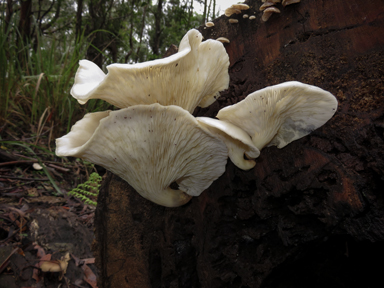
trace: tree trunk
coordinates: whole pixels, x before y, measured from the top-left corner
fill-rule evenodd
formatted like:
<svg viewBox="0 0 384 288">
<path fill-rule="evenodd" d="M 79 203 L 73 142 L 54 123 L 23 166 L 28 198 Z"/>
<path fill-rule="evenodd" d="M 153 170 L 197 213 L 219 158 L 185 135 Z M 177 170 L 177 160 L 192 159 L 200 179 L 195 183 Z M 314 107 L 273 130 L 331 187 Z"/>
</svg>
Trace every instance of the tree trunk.
<svg viewBox="0 0 384 288">
<path fill-rule="evenodd" d="M 239 24 L 229 24 L 226 16 L 216 19 L 214 28 L 200 29 L 205 39 L 227 37 L 231 42 L 225 46 L 230 57 L 230 86 L 214 104 L 204 109 L 197 109 L 193 115 L 214 117 L 220 108 L 236 103 L 252 92 L 270 85 L 295 80 L 321 87 L 337 96 L 339 107 L 334 117 L 321 128 L 282 149 L 272 147 L 263 149 L 254 169 L 244 172 L 228 161 L 225 173 L 198 197 L 194 197 L 188 204 L 178 208 L 165 208 L 149 202 L 133 190 L 128 183 L 108 172 L 103 183 L 96 212 L 96 258 L 100 270 L 99 287 L 265 287 L 376 287 L 381 281 L 381 269 L 376 263 L 382 261 L 384 254 L 384 103 L 384 7 L 381 0 L 319 1 L 305 1 L 284 7 L 279 4 L 280 14 L 275 14 L 266 22 L 261 22 L 260 1 L 249 1 L 251 9 L 242 13 L 256 16 L 255 20 L 244 19 L 241 14 L 231 16 L 239 20 Z"/>
</svg>

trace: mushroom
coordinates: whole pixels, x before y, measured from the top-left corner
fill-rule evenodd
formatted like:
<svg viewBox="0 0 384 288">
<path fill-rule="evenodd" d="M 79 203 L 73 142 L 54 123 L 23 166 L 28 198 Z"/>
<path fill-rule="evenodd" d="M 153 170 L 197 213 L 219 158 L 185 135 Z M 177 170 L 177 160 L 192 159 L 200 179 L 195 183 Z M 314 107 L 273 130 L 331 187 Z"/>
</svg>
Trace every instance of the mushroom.
<svg viewBox="0 0 384 288">
<path fill-rule="evenodd" d="M 230 7 L 237 9 L 242 10 L 248 10 L 250 8 L 247 4 L 243 4 L 241 3 L 239 4 L 234 4 Z"/>
<path fill-rule="evenodd" d="M 253 15 L 252 14 L 249 18 L 249 20 L 253 20 L 257 18 Z"/>
<path fill-rule="evenodd" d="M 196 117 L 197 121 L 202 125 L 209 129 L 211 133 L 215 135 L 219 138 L 226 144 L 228 151 L 229 157 L 234 164 L 241 169 L 248 170 L 254 167 L 256 163 L 254 160 L 248 160 L 244 159 L 244 154 L 249 158 L 256 158 L 260 155 L 260 151 L 254 145 L 249 135 L 245 131 L 238 127 L 228 122 L 206 117 Z"/>
<path fill-rule="evenodd" d="M 240 14 L 242 10 L 248 10 L 250 7 L 246 4 L 233 4 L 233 5 L 225 10 L 225 16 L 229 17 L 233 14 Z"/>
<path fill-rule="evenodd" d="M 213 27 L 214 25 L 214 23 L 212 22 L 208 22 L 204 25 L 206 25 L 206 27 Z"/>
<path fill-rule="evenodd" d="M 280 0 L 269 0 L 265 2 L 260 6 L 259 10 L 262 11 L 269 7 L 273 6 L 277 3 L 280 3 Z"/>
<path fill-rule="evenodd" d="M 262 17 L 262 21 L 266 22 L 269 19 L 273 13 L 280 13 L 280 10 L 277 8 L 272 6 L 267 8 L 266 8 L 263 13 Z"/>
<path fill-rule="evenodd" d="M 238 23 L 238 20 L 236 19 L 229 19 L 229 23 L 233 24 Z"/>
<path fill-rule="evenodd" d="M 228 155 L 228 151 L 224 143 L 205 128 L 201 126 L 193 116 L 185 110 L 177 106 L 164 106 L 156 103 L 149 105 L 138 105 L 115 111 L 98 112 L 85 115 L 83 119 L 77 122 L 68 134 L 56 140 L 56 155 L 61 156 L 70 156 L 79 157 L 104 167 L 128 182 L 141 196 L 155 203 L 168 207 L 174 207 L 182 205 L 188 202 L 192 196 L 198 196 L 216 179 L 224 172 Z M 173 187 L 177 184 L 178 188 Z"/>
<path fill-rule="evenodd" d="M 270 86 L 252 93 L 243 100 L 233 105 L 221 109 L 217 115 L 218 119 L 231 123 L 244 130 L 250 135 L 255 146 L 260 150 L 267 146 L 275 146 L 282 148 L 291 142 L 307 135 L 327 122 L 335 114 L 338 104 L 336 98 L 330 93 L 318 87 L 293 81 Z"/>
<path fill-rule="evenodd" d="M 288 5 L 295 4 L 293 3 L 298 3 L 301 1 L 299 0 L 283 0 L 282 3 L 282 4 L 284 7 Z"/>
<path fill-rule="evenodd" d="M 249 15 L 248 14 L 244 14 L 243 17 L 245 19 L 249 17 Z"/>
<path fill-rule="evenodd" d="M 230 40 L 224 37 L 220 37 L 215 40 L 222 42 L 223 43 L 230 43 Z"/>
<path fill-rule="evenodd" d="M 232 6 L 226 9 L 224 15 L 225 13 L 225 16 L 229 17 L 234 14 L 240 14 L 241 12 L 241 10 L 239 9 L 233 8 Z"/>
<path fill-rule="evenodd" d="M 108 72 L 106 76 L 97 65 L 87 60 L 80 60 L 80 66 L 75 77 L 75 82 L 71 90 L 72 96 L 77 99 L 79 103 L 84 104 L 90 99 L 102 99 L 120 108 L 125 108 L 133 105 L 159 103 L 163 105 L 177 105 L 192 113 L 197 106 L 206 107 L 216 100 L 218 92 L 227 88 L 229 83 L 228 67 L 229 63 L 229 58 L 223 46 L 220 42 L 210 39 L 202 43 L 202 36 L 197 30 L 191 29 L 181 40 L 178 53 L 162 59 L 134 64 L 114 64 L 107 66 Z"/>
</svg>

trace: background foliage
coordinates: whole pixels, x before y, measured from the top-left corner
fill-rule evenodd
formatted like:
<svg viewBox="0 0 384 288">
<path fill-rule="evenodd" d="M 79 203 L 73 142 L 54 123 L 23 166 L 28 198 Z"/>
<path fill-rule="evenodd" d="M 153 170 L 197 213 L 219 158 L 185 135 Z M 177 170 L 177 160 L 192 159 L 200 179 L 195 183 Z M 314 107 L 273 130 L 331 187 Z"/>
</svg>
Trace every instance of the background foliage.
<svg viewBox="0 0 384 288">
<path fill-rule="evenodd" d="M 9 0 L 1 0 L 0 6 L 0 135 L 3 139 L 6 126 L 8 136 L 10 126 L 14 132 L 13 138 L 28 131 L 38 135 L 49 135 L 50 140 L 67 132 L 73 123 L 79 119 L 87 112 L 109 109 L 108 104 L 97 100 L 90 101 L 81 107 L 69 94 L 78 65 L 78 61 L 83 58 L 93 61 L 105 71 L 105 66 L 111 63 L 135 63 L 160 58 L 171 44 L 178 44 L 186 31 L 203 23 L 206 19 L 215 17 L 215 0 L 201 0 L 205 8 L 202 16 L 193 11 L 193 0 L 106 0 L 25 0 L 21 1 Z"/>
</svg>

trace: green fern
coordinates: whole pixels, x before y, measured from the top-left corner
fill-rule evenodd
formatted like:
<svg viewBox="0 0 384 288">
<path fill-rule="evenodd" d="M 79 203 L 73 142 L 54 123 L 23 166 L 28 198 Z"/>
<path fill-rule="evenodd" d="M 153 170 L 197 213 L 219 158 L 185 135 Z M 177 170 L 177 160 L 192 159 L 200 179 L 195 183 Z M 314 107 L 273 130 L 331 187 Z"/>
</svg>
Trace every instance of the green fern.
<svg viewBox="0 0 384 288">
<path fill-rule="evenodd" d="M 98 205 L 97 204 L 97 198 L 99 191 L 99 187 L 101 186 L 100 181 L 101 183 L 102 177 L 97 173 L 95 172 L 90 175 L 89 180 L 84 183 L 79 185 L 68 193 L 68 194 L 73 196 L 74 197 L 79 199 L 86 204 L 94 206 Z"/>
</svg>

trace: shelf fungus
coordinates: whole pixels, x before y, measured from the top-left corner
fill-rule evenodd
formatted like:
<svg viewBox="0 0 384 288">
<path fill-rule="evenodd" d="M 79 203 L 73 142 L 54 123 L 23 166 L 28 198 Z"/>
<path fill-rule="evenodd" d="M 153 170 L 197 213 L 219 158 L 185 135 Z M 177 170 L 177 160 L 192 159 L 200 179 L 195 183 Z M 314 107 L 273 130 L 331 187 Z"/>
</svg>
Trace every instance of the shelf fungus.
<svg viewBox="0 0 384 288">
<path fill-rule="evenodd" d="M 224 173 L 228 155 L 228 151 L 223 141 L 218 138 L 197 122 L 196 118 L 185 110 L 177 106 L 163 106 L 159 104 L 138 105 L 115 111 L 98 112 L 85 115 L 83 119 L 77 122 L 68 134 L 56 140 L 56 155 L 61 156 L 70 156 L 82 158 L 104 167 L 128 182 L 141 196 L 155 203 L 168 207 L 180 206 L 188 202 L 192 196 L 199 196 L 216 179 Z"/>
<path fill-rule="evenodd" d="M 225 13 L 225 16 L 229 17 L 234 14 L 240 14 L 242 10 L 248 10 L 250 7 L 246 4 L 233 4 L 233 5 L 226 9 L 224 15 Z"/>
<path fill-rule="evenodd" d="M 230 40 L 228 38 L 222 37 L 220 37 L 216 39 L 218 41 L 222 43 L 230 43 Z"/>
<path fill-rule="evenodd" d="M 278 0 L 279 1 L 275 0 L 269 0 L 265 2 L 260 6 L 259 10 L 262 11 L 269 7 L 276 5 L 276 3 L 280 3 L 282 1 Z"/>
<path fill-rule="evenodd" d="M 282 148 L 291 142 L 307 135 L 324 124 L 333 116 L 337 109 L 338 103 L 335 97 L 330 93 L 318 87 L 292 81 L 264 88 L 249 95 L 243 100 L 233 105 L 221 109 L 217 115 L 218 119 L 231 123 L 247 132 L 252 139 L 253 144 L 261 151 L 266 146 L 275 146 Z"/>
<path fill-rule="evenodd" d="M 81 60 L 75 78 L 74 84 L 71 90 L 71 94 L 80 104 L 84 104 L 90 99 L 102 99 L 119 108 L 124 108 L 135 105 L 159 103 L 163 105 L 177 105 L 192 113 L 197 106 L 206 107 L 213 103 L 216 99 L 219 92 L 228 88 L 229 80 L 228 68 L 229 64 L 229 58 L 222 44 L 212 39 L 202 42 L 202 34 L 193 28 L 181 40 L 178 53 L 165 58 L 136 64 L 112 64 L 107 67 L 108 72 L 107 76 L 93 61 Z"/>
<path fill-rule="evenodd" d="M 207 27 L 212 27 L 216 25 L 212 22 L 206 22 L 205 25 Z"/>
<path fill-rule="evenodd" d="M 248 170 L 254 167 L 256 163 L 253 159 L 259 157 L 260 153 L 259 149 L 256 148 L 252 141 L 250 137 L 245 131 L 234 125 L 228 122 L 206 117 L 196 117 L 197 121 L 203 126 L 210 130 L 211 133 L 215 135 L 225 143 L 227 147 L 228 151 L 229 157 L 234 164 L 239 168 L 243 170 Z M 244 155 L 245 156 L 249 159 L 245 159 Z"/>
<path fill-rule="evenodd" d="M 277 8 L 273 6 L 271 6 L 269 7 L 265 9 L 264 8 L 263 14 L 261 19 L 265 22 L 271 17 L 273 13 L 280 13 L 280 10 Z"/>
<path fill-rule="evenodd" d="M 282 3 L 283 6 L 285 7 L 285 6 L 293 4 L 298 3 L 301 1 L 299 0 L 283 0 Z"/>
</svg>

